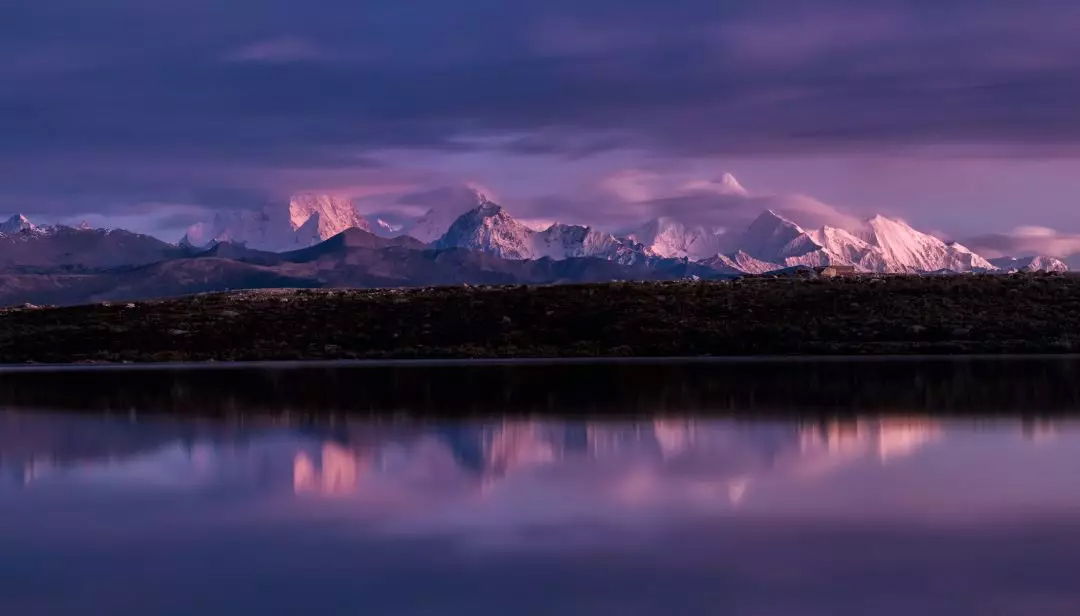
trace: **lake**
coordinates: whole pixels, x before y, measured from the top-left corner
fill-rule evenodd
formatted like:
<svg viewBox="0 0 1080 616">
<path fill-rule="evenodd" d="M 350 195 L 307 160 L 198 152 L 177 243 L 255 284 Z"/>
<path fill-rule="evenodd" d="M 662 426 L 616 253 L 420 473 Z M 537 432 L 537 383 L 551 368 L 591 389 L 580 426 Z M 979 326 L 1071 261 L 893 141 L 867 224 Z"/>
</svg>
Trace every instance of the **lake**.
<svg viewBox="0 0 1080 616">
<path fill-rule="evenodd" d="M 1076 359 L 926 359 L 882 360 L 468 364 L 23 371 L 0 372 L 0 614 L 441 614 L 479 616 L 511 614 L 706 614 L 771 615 L 1078 614 L 1080 601 L 1080 362 Z"/>
</svg>

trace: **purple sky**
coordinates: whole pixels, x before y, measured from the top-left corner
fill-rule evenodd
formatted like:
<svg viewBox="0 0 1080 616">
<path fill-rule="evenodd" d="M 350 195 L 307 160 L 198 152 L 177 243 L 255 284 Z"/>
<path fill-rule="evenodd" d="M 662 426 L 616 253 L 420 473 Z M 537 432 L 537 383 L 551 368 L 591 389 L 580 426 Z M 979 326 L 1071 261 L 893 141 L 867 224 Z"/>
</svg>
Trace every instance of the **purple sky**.
<svg viewBox="0 0 1080 616">
<path fill-rule="evenodd" d="M 0 213 L 24 212 L 42 222 L 80 219 L 149 231 L 171 240 L 214 209 L 254 207 L 297 191 L 349 193 L 369 212 L 421 210 L 466 185 L 481 186 L 523 218 L 556 219 L 615 227 L 662 210 L 676 198 L 686 207 L 709 208 L 708 191 L 688 189 L 732 171 L 752 193 L 806 193 L 854 217 L 877 212 L 900 216 L 921 228 L 960 238 L 1030 226 L 1080 233 L 1080 163 L 1080 35 L 1080 8 L 1074 0 L 667 0 L 416 0 L 406 3 L 389 0 L 53 0 L 0 3 Z"/>
</svg>

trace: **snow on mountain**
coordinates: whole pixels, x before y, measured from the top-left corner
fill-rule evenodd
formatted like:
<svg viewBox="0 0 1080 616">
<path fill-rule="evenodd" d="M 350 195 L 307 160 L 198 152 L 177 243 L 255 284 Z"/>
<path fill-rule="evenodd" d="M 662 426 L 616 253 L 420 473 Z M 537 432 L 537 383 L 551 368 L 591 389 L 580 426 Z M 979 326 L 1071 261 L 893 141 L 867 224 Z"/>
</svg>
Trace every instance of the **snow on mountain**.
<svg viewBox="0 0 1080 616">
<path fill-rule="evenodd" d="M 428 244 L 435 242 L 444 236 L 452 225 L 463 215 L 491 201 L 482 193 L 473 191 L 474 198 L 462 200 L 452 200 L 444 206 L 430 209 L 422 216 L 411 224 L 403 226 L 402 231 L 407 235 Z"/>
<path fill-rule="evenodd" d="M 356 210 L 348 199 L 327 195 L 299 195 L 291 198 L 287 206 L 269 205 L 258 211 L 247 210 L 218 213 L 211 222 L 193 225 L 181 241 L 181 245 L 204 246 L 212 242 L 231 242 L 245 245 L 249 248 L 279 252 L 304 248 L 325 240 L 349 228 L 359 228 L 370 232 L 371 226 Z"/>
<path fill-rule="evenodd" d="M 776 263 L 788 267 L 801 265 L 808 266 L 828 265 L 841 260 L 824 250 L 810 235 L 797 225 L 771 210 L 767 210 L 755 220 L 741 237 L 739 247 L 742 251 L 761 261 Z"/>
<path fill-rule="evenodd" d="M 861 271 L 894 273 L 947 271 L 962 272 L 995 269 L 994 265 L 960 244 L 945 242 L 931 235 L 922 233 L 901 222 L 878 216 L 868 221 L 861 236 L 848 230 L 827 226 L 807 231 L 771 210 L 758 217 L 737 240 L 738 252 L 718 255 L 702 263 L 720 271 L 732 269 L 754 274 L 777 269 L 801 266 L 852 265 Z"/>
<path fill-rule="evenodd" d="M 391 223 L 391 222 L 378 218 L 375 222 L 375 224 L 372 231 L 379 235 L 391 236 L 399 234 L 403 230 L 403 225 Z"/>
<path fill-rule="evenodd" d="M 650 221 L 628 235 L 628 239 L 643 246 L 647 252 L 665 258 L 688 258 L 695 261 L 715 256 L 722 251 L 724 231 L 715 229 L 711 230 L 699 225 L 686 225 L 672 217 L 660 217 Z"/>
<path fill-rule="evenodd" d="M 990 263 L 1004 272 L 1068 272 L 1069 268 L 1067 264 L 1061 260 L 1053 257 L 1042 256 L 1020 258 L 1014 257 L 1004 257 L 990 260 Z"/>
<path fill-rule="evenodd" d="M 867 221 L 867 230 L 863 231 L 862 239 L 879 251 L 883 262 L 879 271 L 898 272 L 912 271 L 929 272 L 943 269 L 960 272 L 976 270 L 993 270 L 994 266 L 990 262 L 957 243 L 947 243 L 931 235 L 917 231 L 905 223 L 878 215 Z"/>
<path fill-rule="evenodd" d="M 808 231 L 808 235 L 812 241 L 840 260 L 848 264 L 859 265 L 868 270 L 876 271 L 884 267 L 884 260 L 877 258 L 881 256 L 865 241 L 846 230 L 834 227 L 826 226 L 819 229 Z"/>
<path fill-rule="evenodd" d="M 509 259 L 533 259 L 548 258 L 559 260 L 575 257 L 597 257 L 625 264 L 637 263 L 646 257 L 642 248 L 627 240 L 583 226 L 559 224 L 553 224 L 543 231 L 537 231 L 513 218 L 501 206 L 486 200 L 481 205 L 459 217 L 435 244 L 437 248 L 466 248 Z"/>
<path fill-rule="evenodd" d="M 761 274 L 781 269 L 784 267 L 778 264 L 764 261 L 755 258 L 741 250 L 729 255 L 719 254 L 699 262 L 704 265 L 722 273 L 735 274 Z"/>
<path fill-rule="evenodd" d="M 533 241 L 534 258 L 548 257 L 557 260 L 576 257 L 597 257 L 627 265 L 642 262 L 647 256 L 643 246 L 634 243 L 630 240 L 617 238 L 613 235 L 585 226 L 555 223 L 546 229 L 535 234 Z"/>
<path fill-rule="evenodd" d="M 31 221 L 21 214 L 17 214 L 0 224 L 0 234 L 9 235 L 25 232 L 32 232 L 38 229 Z"/>
<path fill-rule="evenodd" d="M 750 194 L 731 173 L 724 173 L 718 183 L 719 191 L 726 194 L 740 195 L 745 196 Z"/>
<path fill-rule="evenodd" d="M 756 274 L 792 267 L 814 267 L 830 265 L 852 265 L 861 271 L 890 273 L 950 271 L 993 271 L 995 266 L 960 244 L 945 242 L 931 235 L 920 232 L 901 222 L 879 216 L 869 220 L 859 233 L 828 226 L 808 231 L 772 210 L 763 211 L 741 234 L 734 235 L 686 225 L 675 219 L 662 217 L 652 220 L 624 239 L 587 227 L 555 223 L 543 231 L 537 231 L 516 220 L 497 204 L 485 200 L 482 204 L 458 218 L 435 244 L 439 248 L 461 247 L 511 259 L 595 257 L 627 264 L 639 263 L 654 258 L 689 259 L 719 272 Z M 734 247 L 734 251 L 723 251 L 724 246 Z"/>
<path fill-rule="evenodd" d="M 425 243 L 432 243 L 441 238 L 462 212 L 451 213 L 445 210 L 431 209 L 423 216 L 404 229 L 405 234 Z"/>
<path fill-rule="evenodd" d="M 719 180 L 699 180 L 688 182 L 680 187 L 685 191 L 704 192 L 719 195 L 746 197 L 750 196 L 750 192 L 742 186 L 738 180 L 730 173 L 723 173 Z"/>
<path fill-rule="evenodd" d="M 262 250 L 279 251 L 294 249 L 297 242 L 295 230 L 289 226 L 287 212 L 276 211 L 269 207 L 260 210 L 247 210 L 223 212 L 216 213 L 212 221 L 192 225 L 179 243 L 183 245 L 202 247 L 215 242 L 227 242 L 245 245 L 250 248 Z"/>
<path fill-rule="evenodd" d="M 511 217 L 500 205 L 486 201 L 474 209 L 467 212 L 454 221 L 444 235 L 435 242 L 436 248 L 466 248 L 483 252 L 505 259 L 531 259 L 535 257 L 533 242 L 535 231 Z"/>
<path fill-rule="evenodd" d="M 862 223 L 860 229 L 828 226 L 807 230 L 778 212 L 787 210 L 769 206 L 739 234 L 738 229 L 748 222 L 746 207 L 728 221 L 723 206 L 700 220 L 711 219 L 708 224 L 689 223 L 682 216 L 660 216 L 647 222 L 624 238 L 590 227 L 555 223 L 541 230 L 516 219 L 482 194 L 473 190 L 432 209 L 411 224 L 397 225 L 379 219 L 374 232 L 388 236 L 400 233 L 440 248 L 461 247 L 508 259 L 523 259 L 595 257 L 631 265 L 655 259 L 687 259 L 720 270 L 753 273 L 800 266 L 851 265 L 865 272 L 912 272 L 993 270 L 995 266 L 967 248 L 918 231 L 900 221 L 878 216 Z M 211 222 L 193 226 L 182 241 L 201 246 L 213 241 L 232 241 L 252 248 L 282 252 L 310 246 L 351 227 L 373 230 L 347 200 L 324 195 L 300 195 L 290 200 L 288 208 L 267 207 L 262 210 L 220 214 Z M 730 173 L 697 188 L 714 195 L 751 201 L 753 197 Z"/>
<path fill-rule="evenodd" d="M 771 210 L 767 210 L 750 224 L 739 240 L 739 248 L 756 258 L 769 261 L 778 262 L 786 256 L 794 254 L 800 251 L 816 250 L 821 248 L 811 240 L 799 226 L 777 214 Z"/>
<path fill-rule="evenodd" d="M 371 227 L 367 220 L 360 216 L 349 199 L 325 195 L 316 195 L 308 194 L 295 196 L 290 200 L 289 207 L 290 227 L 295 230 L 301 242 L 318 243 L 350 228 L 359 228 L 366 231 L 371 231 Z"/>
<path fill-rule="evenodd" d="M 50 270 L 59 269 L 66 271 L 88 270 L 149 264 L 170 259 L 181 253 L 177 247 L 150 236 L 119 229 L 101 229 L 79 228 L 64 225 L 38 226 L 23 224 L 16 233 L 0 233 L 0 271 Z"/>
<path fill-rule="evenodd" d="M 920 232 L 902 222 L 878 216 L 867 221 L 861 236 L 844 229 L 828 226 L 806 232 L 796 224 L 769 210 L 756 219 L 740 238 L 738 248 L 757 260 L 786 267 L 803 266 L 852 265 L 863 271 L 900 273 L 910 272 L 994 270 L 994 266 L 962 245 L 955 243 L 947 243 L 931 235 Z"/>
<path fill-rule="evenodd" d="M 751 223 L 747 230 L 739 238 L 738 249 L 757 262 L 752 266 L 756 269 L 763 267 L 758 263 L 770 263 L 785 267 L 806 266 L 811 267 L 835 264 L 849 264 L 847 260 L 826 250 L 808 233 L 796 224 L 771 210 L 767 210 Z"/>
<path fill-rule="evenodd" d="M 517 219 L 479 192 L 462 195 L 445 206 L 433 209 L 410 225 L 395 224 L 396 218 L 379 219 L 374 227 L 359 214 L 348 199 L 327 195 L 296 195 L 286 203 L 250 210 L 217 213 L 213 220 L 191 226 L 180 243 L 200 247 L 216 242 L 230 242 L 260 251 L 287 252 L 318 244 L 352 227 L 388 236 L 403 233 L 438 248 L 465 248 L 507 259 L 554 259 L 593 257 L 625 265 L 654 264 L 665 258 L 690 261 L 720 272 L 758 274 L 785 268 L 851 264 L 861 271 L 894 273 L 991 271 L 998 270 L 1067 271 L 1066 263 L 1048 256 L 989 261 L 959 243 L 949 243 L 915 229 L 903 222 L 877 215 L 855 228 L 828 226 L 807 230 L 770 207 L 747 224 L 746 211 L 728 221 L 723 220 L 724 207 L 718 209 L 709 224 L 691 224 L 672 216 L 655 217 L 624 238 L 591 227 L 554 223 L 539 231 Z M 20 214 L 0 223 L 0 236 L 53 234 L 58 227 L 37 227 Z M 712 193 L 749 197 L 749 193 L 728 173 L 719 180 L 708 183 Z"/>
</svg>

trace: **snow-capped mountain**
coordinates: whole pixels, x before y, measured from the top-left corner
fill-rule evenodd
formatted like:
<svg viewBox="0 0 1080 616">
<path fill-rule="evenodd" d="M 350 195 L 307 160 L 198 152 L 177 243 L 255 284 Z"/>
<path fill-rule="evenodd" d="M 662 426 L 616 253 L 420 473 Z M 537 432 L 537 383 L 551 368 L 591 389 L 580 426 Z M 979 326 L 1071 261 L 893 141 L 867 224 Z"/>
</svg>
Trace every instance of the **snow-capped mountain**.
<svg viewBox="0 0 1080 616">
<path fill-rule="evenodd" d="M 596 257 L 624 264 L 630 264 L 642 262 L 649 256 L 644 247 L 627 238 L 621 238 L 589 227 L 556 223 L 544 230 L 535 233 L 533 244 L 535 252 L 542 257 L 549 257 L 556 260 L 575 257 Z"/>
<path fill-rule="evenodd" d="M 295 228 L 299 242 L 309 245 L 323 241 L 349 228 L 357 228 L 371 232 L 371 226 L 366 219 L 360 216 L 349 199 L 325 195 L 297 195 L 290 200 L 288 211 L 290 227 Z"/>
<path fill-rule="evenodd" d="M 724 172 L 719 181 L 711 183 L 711 188 L 716 192 L 723 194 L 745 196 L 749 196 L 749 191 L 737 180 L 733 174 Z"/>
<path fill-rule="evenodd" d="M 797 224 L 768 209 L 752 223 L 739 239 L 740 250 L 760 262 L 776 264 L 780 267 L 807 266 L 823 266 L 847 261 L 827 251 Z"/>
<path fill-rule="evenodd" d="M 747 225 L 746 207 L 728 223 L 715 213 L 700 217 L 720 224 L 695 224 L 670 215 L 653 218 L 622 238 L 590 227 L 555 224 L 539 232 L 520 222 L 479 193 L 476 206 L 451 221 L 446 221 L 453 209 L 432 210 L 404 231 L 409 235 L 442 248 L 463 247 L 513 259 L 565 258 L 591 256 L 627 263 L 646 261 L 651 258 L 684 259 L 707 264 L 715 269 L 754 273 L 799 266 L 850 265 L 867 272 L 994 271 L 994 265 L 961 244 L 947 242 L 916 230 L 902 221 L 877 216 L 861 222 L 846 217 L 845 228 L 829 225 L 806 230 L 774 209 L 766 209 Z M 723 174 L 722 179 L 697 188 L 725 200 L 720 212 L 726 211 L 732 198 L 769 205 L 777 200 L 758 200 L 730 174 Z M 818 212 L 828 206 L 819 204 L 811 208 L 794 209 Z"/>
<path fill-rule="evenodd" d="M 21 214 L 16 214 L 0 224 L 0 234 L 9 235 L 25 232 L 32 232 L 38 229 L 31 221 Z"/>
<path fill-rule="evenodd" d="M 178 257 L 183 251 L 172 245 L 150 236 L 119 229 L 98 229 L 60 225 L 38 226 L 21 216 L 14 216 L 3 224 L 5 232 L 0 232 L 0 272 L 43 272 L 59 270 L 69 273 L 73 271 L 87 271 L 145 265 Z"/>
<path fill-rule="evenodd" d="M 736 275 L 743 274 L 762 274 L 783 268 L 775 263 L 763 261 L 755 258 L 743 251 L 739 250 L 729 255 L 718 254 L 708 259 L 701 260 L 700 263 L 721 273 Z"/>
<path fill-rule="evenodd" d="M 453 200 L 442 207 L 430 209 L 422 216 L 401 229 L 405 234 L 430 245 L 444 236 L 455 221 L 465 214 L 483 205 L 491 202 L 486 195 L 476 191 L 472 191 L 472 197 L 462 200 Z"/>
<path fill-rule="evenodd" d="M 507 259 L 535 259 L 533 240 L 536 232 L 513 218 L 498 205 L 489 201 L 484 201 L 479 206 L 456 219 L 444 235 L 435 242 L 436 248 L 466 248 L 483 252 Z"/>
<path fill-rule="evenodd" d="M 855 232 L 828 226 L 808 231 L 772 210 L 766 210 L 741 233 L 732 235 L 683 224 L 671 218 L 656 219 L 624 239 L 591 228 L 557 223 L 542 231 L 537 231 L 516 220 L 501 206 L 486 200 L 482 205 L 460 216 L 434 245 L 439 248 L 466 248 L 509 259 L 538 259 L 546 257 L 558 260 L 574 257 L 597 257 L 625 264 L 644 262 L 654 258 L 682 258 L 698 262 L 720 272 L 756 274 L 798 266 L 852 265 L 861 271 L 891 273 L 994 271 L 996 267 L 990 262 L 957 243 L 947 243 L 931 235 L 919 232 L 903 222 L 879 216 L 866 220 L 864 228 Z M 725 246 L 733 246 L 735 250 L 721 251 Z"/>
<path fill-rule="evenodd" d="M 960 272 L 976 270 L 993 270 L 994 266 L 990 262 L 957 243 L 947 243 L 931 235 L 917 231 L 905 223 L 878 215 L 867 221 L 867 229 L 861 238 L 876 249 L 881 258 L 881 263 L 874 261 L 872 270 L 893 272 L 950 270 Z"/>
<path fill-rule="evenodd" d="M 193 225 L 182 240 L 181 244 L 195 246 L 205 246 L 213 242 L 229 242 L 242 244 L 250 248 L 280 252 L 304 248 L 325 240 L 349 228 L 371 229 L 370 224 L 359 214 L 348 199 L 327 195 L 299 195 L 292 197 L 287 205 L 268 205 L 257 211 L 247 210 L 218 213 L 212 222 Z"/>
<path fill-rule="evenodd" d="M 755 198 L 729 176 L 705 188 L 724 199 L 710 212 L 711 197 L 664 211 L 681 211 L 688 220 L 673 216 L 655 218 L 625 237 L 587 226 L 554 223 L 541 230 L 514 218 L 507 210 L 478 193 L 460 193 L 411 224 L 394 211 L 370 226 L 348 200 L 324 195 L 301 195 L 261 210 L 223 213 L 188 230 L 180 247 L 128 231 L 36 225 L 20 214 L 0 222 L 0 272 L 30 276 L 51 272 L 68 277 L 72 271 L 115 278 L 117 289 L 143 284 L 145 296 L 248 285 L 258 286 L 446 284 L 481 281 L 496 284 L 610 280 L 711 279 L 827 265 L 850 265 L 863 272 L 943 274 L 978 271 L 1068 271 L 1067 263 L 1055 258 L 1030 256 L 988 260 L 960 244 L 947 242 L 898 220 L 878 216 L 862 221 L 842 216 L 834 226 L 820 226 L 823 219 L 799 216 L 802 210 Z M 24 278 L 10 289 L 31 289 L 12 296 L 46 302 L 96 297 L 93 285 L 110 284 L 108 280 Z M 113 272 L 110 268 L 161 265 L 152 272 Z M 368 232 L 412 236 L 388 244 Z M 311 262 L 319 254 L 320 268 L 307 270 L 295 264 Z M 728 218 L 733 199 L 740 200 L 737 213 Z M 220 243 L 211 251 L 191 250 L 216 242 Z M 816 222 L 813 228 L 801 226 L 791 219 Z M 288 262 L 281 271 L 271 269 Z"/>
<path fill-rule="evenodd" d="M 1014 257 L 1003 257 L 989 260 L 994 266 L 1004 272 L 1065 272 L 1069 271 L 1068 264 L 1057 258 L 1042 256 L 1020 258 Z"/>
<path fill-rule="evenodd" d="M 645 252 L 631 242 L 587 227 L 574 225 L 554 224 L 542 231 L 537 231 L 516 220 L 500 206 L 486 199 L 481 205 L 460 216 L 434 244 L 438 248 L 466 248 L 483 252 L 507 259 L 532 259 L 549 258 L 560 260 L 575 257 L 597 257 L 625 264 L 635 263 L 645 258 Z"/>
<path fill-rule="evenodd" d="M 947 243 L 931 235 L 920 232 L 900 221 L 877 216 L 866 221 L 865 228 L 855 233 L 846 230 L 827 226 L 807 232 L 791 221 L 770 210 L 758 217 L 738 240 L 739 251 L 728 257 L 721 255 L 707 261 L 713 267 L 741 269 L 747 273 L 759 273 L 764 270 L 798 266 L 852 265 L 861 271 L 891 273 L 950 271 L 959 272 L 996 270 L 990 262 L 957 243 Z"/>
<path fill-rule="evenodd" d="M 628 239 L 643 246 L 648 253 L 665 258 L 688 258 L 692 260 L 699 260 L 715 256 L 723 250 L 724 231 L 720 229 L 709 229 L 700 225 L 688 225 L 670 217 L 660 217 L 649 221 L 628 235 Z"/>
<path fill-rule="evenodd" d="M 680 259 L 699 263 L 720 272 L 756 274 L 786 268 L 849 264 L 864 272 L 893 273 L 995 271 L 995 265 L 961 244 L 946 242 L 898 220 L 877 216 L 861 222 L 842 216 L 837 224 L 805 229 L 779 212 L 819 211 L 829 206 L 815 202 L 814 207 L 783 208 L 791 200 L 757 199 L 730 174 L 723 174 L 722 179 L 693 187 L 727 201 L 700 219 L 713 220 L 712 224 L 697 224 L 672 216 L 654 217 L 624 237 L 590 227 L 556 223 L 541 231 L 524 224 L 481 193 L 473 191 L 427 213 L 411 223 L 395 224 L 379 219 L 373 232 L 386 237 L 403 234 L 439 248 L 465 248 L 507 259 L 525 260 L 593 257 L 625 264 L 649 263 L 657 259 Z M 295 196 L 286 208 L 275 207 L 218 215 L 213 222 L 192 227 L 182 242 L 200 247 L 214 241 L 232 241 L 253 248 L 280 252 L 310 246 L 350 227 L 373 230 L 347 200 L 317 195 Z M 1048 258 L 1034 263 L 1005 265 L 1056 270 L 1065 265 Z M 730 199 L 741 199 L 740 213 L 727 222 L 722 215 L 731 205 Z M 746 204 L 768 207 L 749 223 Z"/>
<path fill-rule="evenodd" d="M 819 229 L 809 231 L 807 235 L 828 254 L 838 259 L 840 263 L 859 264 L 863 269 L 876 270 L 884 266 L 884 262 L 877 263 L 876 252 L 870 244 L 844 229 L 828 226 L 824 226 Z"/>
</svg>

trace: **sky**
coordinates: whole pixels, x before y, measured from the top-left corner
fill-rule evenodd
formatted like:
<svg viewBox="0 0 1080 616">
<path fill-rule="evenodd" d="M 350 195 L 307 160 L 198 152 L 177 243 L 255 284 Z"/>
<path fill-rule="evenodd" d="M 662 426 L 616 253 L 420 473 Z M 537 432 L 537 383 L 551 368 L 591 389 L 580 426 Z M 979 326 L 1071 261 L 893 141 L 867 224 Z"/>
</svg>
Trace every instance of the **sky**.
<svg viewBox="0 0 1080 616">
<path fill-rule="evenodd" d="M 678 204 L 682 211 L 707 211 L 722 173 L 732 172 L 753 194 L 809 194 L 844 218 L 884 213 L 951 239 L 977 238 L 1000 245 L 1046 237 L 1080 249 L 1080 119 L 1080 5 L 1070 0 L 518 0 L 95 0 L 0 1 L 0 214 L 23 212 L 38 222 L 79 221 L 131 228 L 174 240 L 189 226 L 221 210 L 259 207 L 302 191 L 351 195 L 365 213 L 417 215 L 475 187 L 523 218 L 622 228 Z"/>
</svg>

